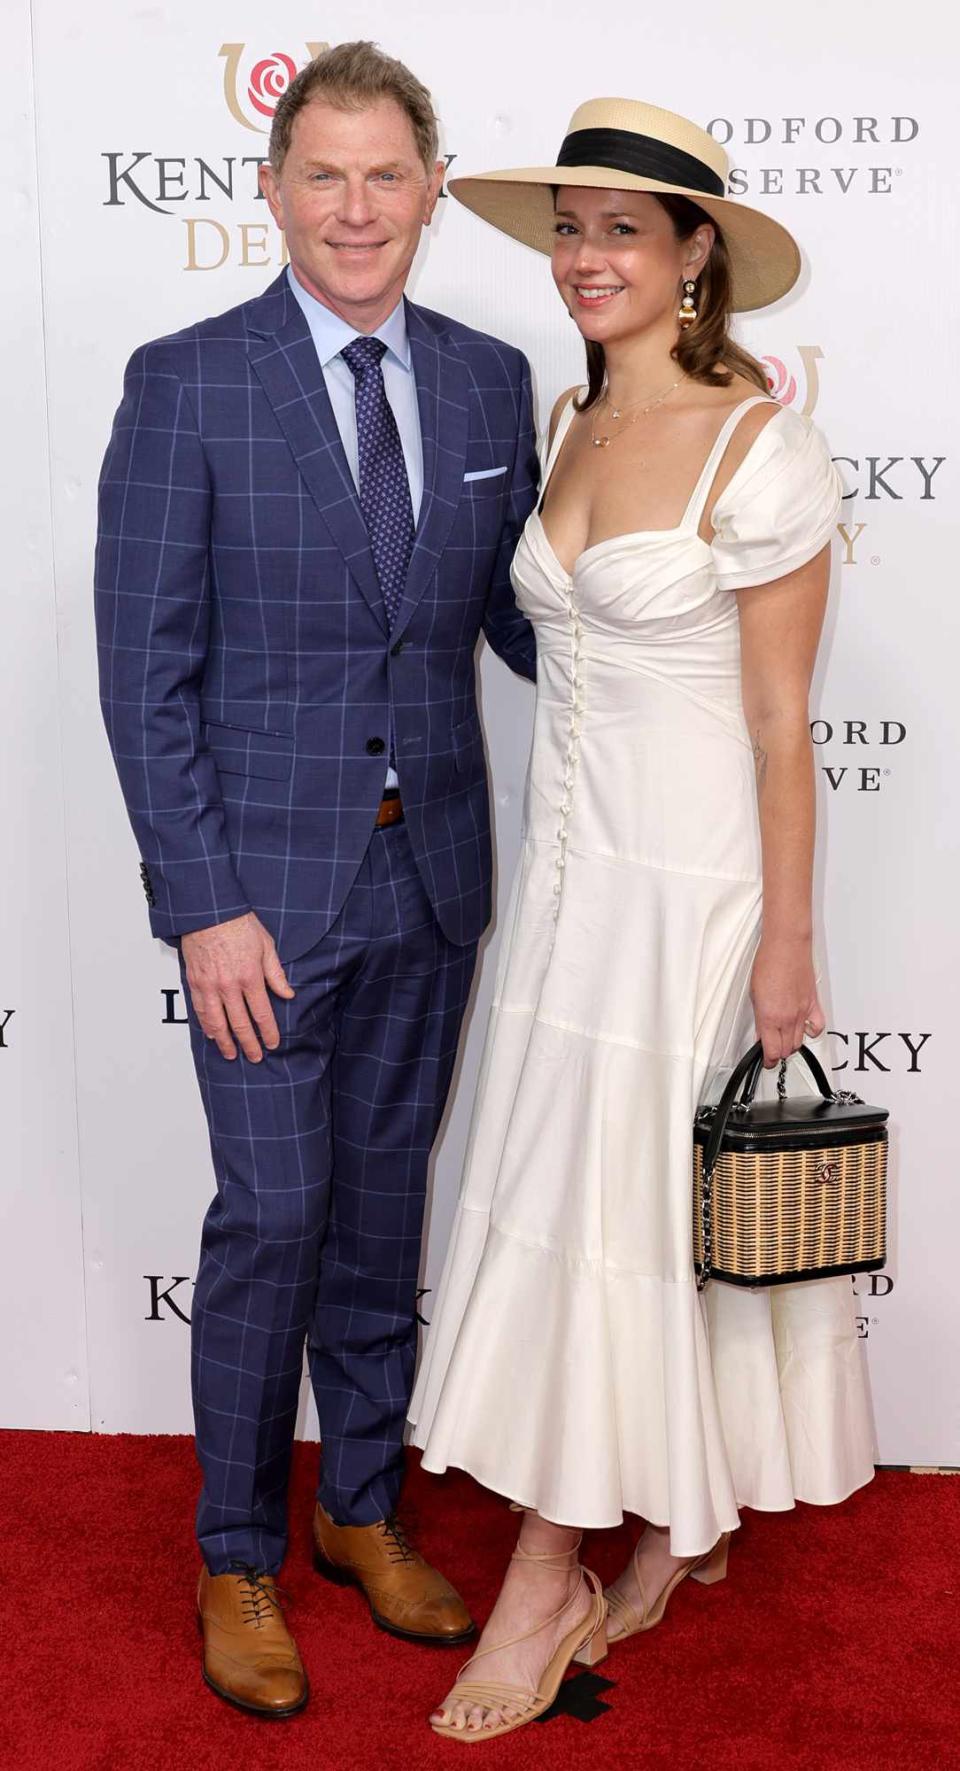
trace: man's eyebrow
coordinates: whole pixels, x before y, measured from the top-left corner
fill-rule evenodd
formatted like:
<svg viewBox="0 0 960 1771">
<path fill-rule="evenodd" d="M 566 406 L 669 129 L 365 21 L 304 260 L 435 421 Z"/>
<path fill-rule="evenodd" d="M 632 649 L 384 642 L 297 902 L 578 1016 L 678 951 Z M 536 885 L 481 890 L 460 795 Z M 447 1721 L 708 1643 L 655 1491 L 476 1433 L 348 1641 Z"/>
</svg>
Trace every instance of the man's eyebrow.
<svg viewBox="0 0 960 1771">
<path fill-rule="evenodd" d="M 329 159 L 309 158 L 302 163 L 305 170 L 317 170 L 340 171 L 344 169 L 334 161 Z M 368 170 L 386 171 L 403 170 L 406 163 L 401 160 L 396 159 L 372 162 Z"/>
</svg>

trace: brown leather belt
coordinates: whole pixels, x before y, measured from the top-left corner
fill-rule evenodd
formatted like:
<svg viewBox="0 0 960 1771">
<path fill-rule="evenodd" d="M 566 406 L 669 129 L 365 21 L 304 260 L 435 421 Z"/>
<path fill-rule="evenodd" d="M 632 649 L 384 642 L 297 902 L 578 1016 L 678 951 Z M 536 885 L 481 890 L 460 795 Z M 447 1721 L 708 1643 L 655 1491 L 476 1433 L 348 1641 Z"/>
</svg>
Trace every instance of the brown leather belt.
<svg viewBox="0 0 960 1771">
<path fill-rule="evenodd" d="M 387 792 L 381 801 L 376 820 L 376 828 L 382 828 L 402 822 L 404 818 L 403 806 L 398 789 L 392 789 Z"/>
</svg>

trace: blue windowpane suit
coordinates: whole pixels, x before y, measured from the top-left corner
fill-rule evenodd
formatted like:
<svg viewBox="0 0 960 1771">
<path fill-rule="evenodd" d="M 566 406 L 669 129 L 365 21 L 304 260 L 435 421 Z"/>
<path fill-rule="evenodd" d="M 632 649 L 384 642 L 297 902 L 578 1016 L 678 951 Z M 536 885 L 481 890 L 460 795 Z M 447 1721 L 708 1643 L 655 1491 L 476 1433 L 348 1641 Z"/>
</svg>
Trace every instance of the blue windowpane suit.
<svg viewBox="0 0 960 1771">
<path fill-rule="evenodd" d="M 402 1474 L 402 1434 L 416 1350 L 416 1291 L 427 1162 L 446 1096 L 480 935 L 490 916 L 491 853 L 484 751 L 475 698 L 475 649 L 479 631 L 518 673 L 535 676 L 534 636 L 512 597 L 509 562 L 538 488 L 528 366 L 517 350 L 405 301 L 404 307 L 420 438 L 400 421 L 407 464 L 420 443 L 419 517 L 400 610 L 390 631 L 353 475 L 306 314 L 284 274 L 260 298 L 134 352 L 101 475 L 96 594 L 102 708 L 139 852 L 153 933 L 168 940 L 253 910 L 275 939 L 295 999 L 273 1000 L 282 1042 L 258 1064 L 225 1060 L 199 1027 L 185 988 L 194 1056 L 209 1125 L 217 1191 L 205 1221 L 193 1312 L 193 1391 L 203 1486 L 197 1523 L 202 1549 L 212 1573 L 242 1562 L 276 1570 L 285 1550 L 287 1477 L 305 1340 L 323 1437 L 320 1498 L 338 1523 L 367 1524 L 393 1510 Z M 406 821 L 374 828 L 392 745 Z"/>
</svg>

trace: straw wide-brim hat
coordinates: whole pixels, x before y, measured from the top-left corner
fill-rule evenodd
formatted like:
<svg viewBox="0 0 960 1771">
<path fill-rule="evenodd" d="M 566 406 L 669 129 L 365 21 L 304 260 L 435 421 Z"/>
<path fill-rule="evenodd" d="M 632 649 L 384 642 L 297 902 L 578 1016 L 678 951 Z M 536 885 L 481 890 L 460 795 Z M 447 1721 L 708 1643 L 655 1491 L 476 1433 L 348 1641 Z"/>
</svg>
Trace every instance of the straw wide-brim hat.
<svg viewBox="0 0 960 1771">
<path fill-rule="evenodd" d="M 603 97 L 581 105 L 574 114 L 554 166 L 496 171 L 451 179 L 449 189 L 460 202 L 500 230 L 543 253 L 551 254 L 555 239 L 554 192 L 561 186 L 676 194 L 693 200 L 722 230 L 732 265 L 734 311 L 754 310 L 778 300 L 792 288 L 801 270 L 800 250 L 789 232 L 776 220 L 726 195 L 729 166 L 727 152 L 705 131 L 677 114 L 637 101 Z"/>
</svg>

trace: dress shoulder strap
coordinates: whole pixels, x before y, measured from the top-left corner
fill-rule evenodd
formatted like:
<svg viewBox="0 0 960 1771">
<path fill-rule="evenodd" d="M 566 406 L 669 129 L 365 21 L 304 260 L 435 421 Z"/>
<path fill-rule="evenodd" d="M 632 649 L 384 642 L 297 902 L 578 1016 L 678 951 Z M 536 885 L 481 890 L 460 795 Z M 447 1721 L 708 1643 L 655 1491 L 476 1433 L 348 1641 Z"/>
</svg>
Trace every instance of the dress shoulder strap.
<svg viewBox="0 0 960 1771">
<path fill-rule="evenodd" d="M 549 448 L 544 467 L 541 488 L 541 504 L 545 493 L 549 479 L 575 412 L 574 400 L 583 389 L 577 389 L 566 403 L 558 422 L 552 443 Z"/>
<path fill-rule="evenodd" d="M 721 428 L 707 457 L 687 505 L 681 525 L 694 524 L 698 527 L 715 475 L 716 470 L 730 440 L 741 419 L 747 411 L 760 404 L 775 406 L 779 403 L 769 397 L 757 394 L 739 403 L 728 416 Z"/>
</svg>

